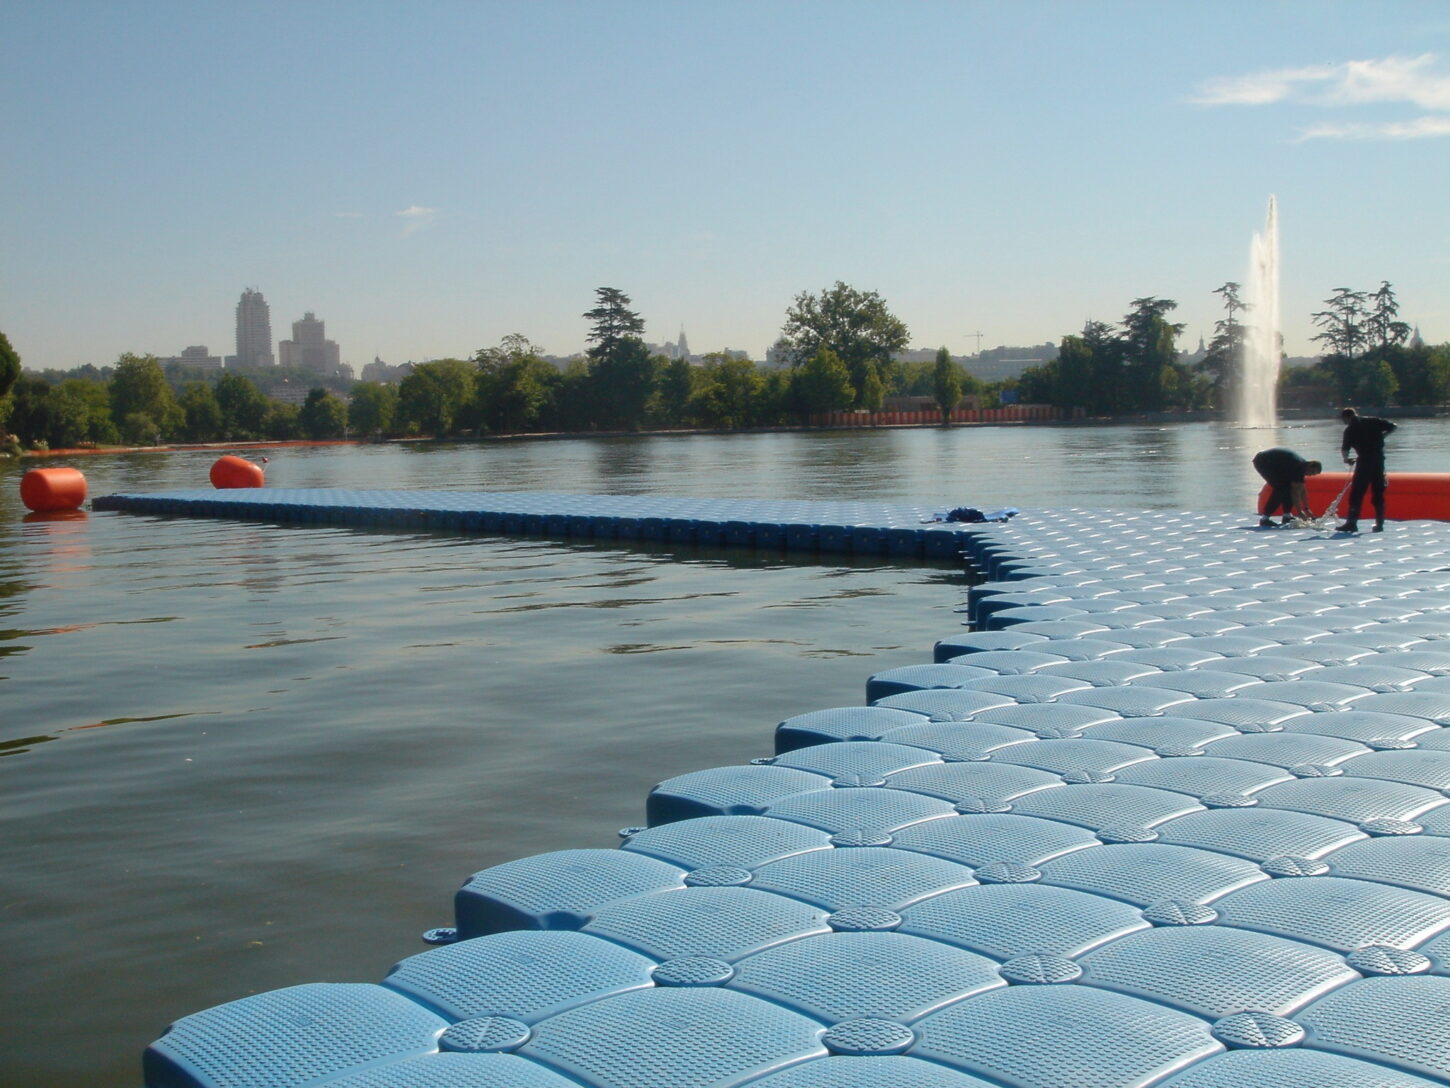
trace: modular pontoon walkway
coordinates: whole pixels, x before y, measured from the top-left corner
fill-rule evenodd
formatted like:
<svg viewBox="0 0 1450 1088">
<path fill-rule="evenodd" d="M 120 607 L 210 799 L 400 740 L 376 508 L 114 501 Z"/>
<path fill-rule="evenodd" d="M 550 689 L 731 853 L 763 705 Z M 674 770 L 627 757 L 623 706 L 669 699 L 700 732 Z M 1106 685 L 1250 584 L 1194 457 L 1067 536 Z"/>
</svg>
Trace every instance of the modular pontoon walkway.
<svg viewBox="0 0 1450 1088">
<path fill-rule="evenodd" d="M 111 495 L 95 499 L 94 509 L 177 516 L 224 518 L 534 536 L 772 548 L 798 553 L 822 552 L 955 558 L 965 543 L 957 523 L 929 523 L 935 512 L 923 506 L 872 502 L 716 500 L 666 497 L 525 492 L 427 491 L 247 488 L 224 491 L 201 489 L 142 495 Z"/>
<path fill-rule="evenodd" d="M 180 1020 L 146 1052 L 150 1086 L 394 1088 L 725 1088 L 1122 1088 L 1152 1084 L 1186 1088 L 1413 1088 L 1450 1080 L 1450 531 L 1445 523 L 1398 523 L 1380 537 L 1250 529 L 1233 517 L 1060 511 L 964 530 L 973 563 L 992 579 L 970 590 L 965 627 L 940 639 L 922 663 L 869 677 L 866 704 L 820 709 L 779 723 L 774 757 L 672 778 L 650 792 L 647 828 L 627 829 L 620 850 L 568 850 L 511 861 L 472 875 L 457 894 L 454 942 L 402 961 L 380 984 L 307 984 L 239 1000 Z"/>
</svg>

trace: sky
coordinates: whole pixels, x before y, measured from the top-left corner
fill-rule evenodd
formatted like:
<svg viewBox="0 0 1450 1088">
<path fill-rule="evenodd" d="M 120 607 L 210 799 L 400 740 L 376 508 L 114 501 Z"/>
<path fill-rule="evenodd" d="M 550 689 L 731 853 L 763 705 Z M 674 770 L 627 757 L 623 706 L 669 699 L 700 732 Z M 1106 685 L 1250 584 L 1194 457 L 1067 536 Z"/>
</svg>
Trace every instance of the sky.
<svg viewBox="0 0 1450 1088">
<path fill-rule="evenodd" d="M 656 344 L 686 333 L 693 352 L 738 348 L 762 359 L 796 297 L 843 283 L 878 294 L 909 329 L 911 345 L 955 352 L 1058 341 L 1090 320 L 1117 323 L 1139 297 L 1173 298 L 1187 351 L 1224 316 L 1216 287 L 1247 280 L 1251 241 L 1276 196 L 1280 219 L 1283 331 L 1288 354 L 1315 354 L 1313 314 L 1337 287 L 1371 291 L 1389 280 L 1406 319 L 1431 343 L 1450 341 L 1450 4 L 1440 0 L 1270 0 L 1164 3 L 1160 0 L 608 0 L 218 2 L 214 0 L 10 0 L 0 4 L 0 209 L 0 326 L 31 370 L 111 363 L 124 351 L 171 355 L 194 343 L 233 353 L 235 305 L 244 287 L 258 288 L 270 304 L 274 341 L 311 310 L 352 365 L 465 356 L 517 332 L 554 355 L 584 350 L 596 288 L 624 290 Z"/>
</svg>

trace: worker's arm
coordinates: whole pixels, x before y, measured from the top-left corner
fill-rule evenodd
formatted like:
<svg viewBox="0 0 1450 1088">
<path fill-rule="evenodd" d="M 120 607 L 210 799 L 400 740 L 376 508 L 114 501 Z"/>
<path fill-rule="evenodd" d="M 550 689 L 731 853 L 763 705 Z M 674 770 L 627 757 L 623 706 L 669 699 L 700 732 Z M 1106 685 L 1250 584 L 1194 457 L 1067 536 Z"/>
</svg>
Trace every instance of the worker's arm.
<svg viewBox="0 0 1450 1088">
<path fill-rule="evenodd" d="M 1301 480 L 1291 484 L 1291 498 L 1292 502 L 1291 513 L 1301 518 L 1312 518 L 1305 482 Z"/>
</svg>

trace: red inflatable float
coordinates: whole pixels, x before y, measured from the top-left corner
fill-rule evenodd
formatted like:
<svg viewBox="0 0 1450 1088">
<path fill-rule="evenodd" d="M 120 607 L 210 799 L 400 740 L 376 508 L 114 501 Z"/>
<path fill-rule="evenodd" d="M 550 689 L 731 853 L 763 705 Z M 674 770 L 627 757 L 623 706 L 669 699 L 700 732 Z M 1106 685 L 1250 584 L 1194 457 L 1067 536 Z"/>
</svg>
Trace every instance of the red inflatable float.
<svg viewBox="0 0 1450 1088">
<path fill-rule="evenodd" d="M 1386 518 L 1390 520 L 1429 520 L 1450 521 L 1450 473 L 1387 473 Z M 1327 472 L 1306 479 L 1306 489 L 1311 509 L 1317 516 L 1326 513 L 1326 508 L 1345 487 L 1351 477 L 1348 472 Z M 1367 493 L 1361 505 L 1360 519 L 1373 519 L 1373 509 Z M 1347 493 L 1331 513 L 1340 518 L 1346 517 L 1349 503 Z M 1270 491 L 1267 485 L 1260 491 L 1258 508 L 1262 513 Z"/>
<path fill-rule="evenodd" d="M 28 509 L 40 513 L 76 510 L 84 503 L 87 493 L 87 485 L 84 475 L 74 468 L 44 468 L 29 470 L 21 479 L 20 492 L 22 501 Z"/>
<path fill-rule="evenodd" d="M 232 455 L 225 455 L 218 459 L 210 468 L 210 481 L 216 489 L 225 489 L 260 487 L 264 486 L 264 470 L 258 465 L 243 458 Z"/>
</svg>

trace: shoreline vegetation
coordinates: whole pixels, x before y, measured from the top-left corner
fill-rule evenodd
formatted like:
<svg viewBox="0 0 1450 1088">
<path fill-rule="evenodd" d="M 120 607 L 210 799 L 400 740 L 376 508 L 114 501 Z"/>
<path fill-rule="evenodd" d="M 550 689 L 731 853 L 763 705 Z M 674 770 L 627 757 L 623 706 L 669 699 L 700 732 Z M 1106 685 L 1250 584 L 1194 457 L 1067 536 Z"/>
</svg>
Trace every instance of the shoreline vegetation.
<svg viewBox="0 0 1450 1088">
<path fill-rule="evenodd" d="M 353 382 L 350 371 L 262 367 L 199 370 L 146 355 L 124 354 L 113 367 L 22 373 L 19 356 L 0 333 L 0 455 L 101 450 L 271 448 L 266 443 L 361 441 L 484 441 L 642 434 L 707 434 L 894 427 L 1197 421 L 1222 418 L 1244 382 L 1244 351 L 1251 329 L 1237 319 L 1245 309 L 1232 282 L 1219 289 L 1229 310 L 1211 343 L 1188 355 L 1175 346 L 1184 328 L 1166 319 L 1176 301 L 1139 297 L 1117 326 L 1092 320 L 1015 377 L 983 381 L 942 346 L 931 361 L 908 349 L 908 329 L 878 294 L 839 283 L 817 294 L 801 293 L 788 310 L 781 335 L 763 363 L 729 351 L 700 356 L 658 353 L 642 339 L 643 320 L 618 288 L 597 288 L 586 352 L 558 366 L 518 333 L 467 358 L 435 359 Z M 1450 402 L 1450 344 L 1429 348 L 1401 320 L 1388 282 L 1374 293 L 1339 290 L 1314 317 L 1328 355 L 1280 374 L 1278 404 L 1317 416 L 1349 404 L 1435 413 Z"/>
<path fill-rule="evenodd" d="M 730 428 L 645 428 L 636 430 L 550 431 L 470 435 L 313 439 L 266 439 L 238 441 L 160 443 L 155 445 L 119 445 L 87 444 L 68 448 L 24 450 L 21 457 L 39 458 L 151 453 L 262 451 L 273 449 L 345 446 L 412 445 L 443 443 L 456 445 L 633 437 L 687 437 L 699 435 L 738 435 L 823 432 L 852 430 L 943 429 L 1013 426 L 1132 426 L 1203 422 L 1232 422 L 1228 412 L 1201 410 L 1091 417 L 1079 413 L 1068 417 L 1041 413 L 1017 418 L 989 418 L 955 421 L 947 425 L 937 421 L 882 421 L 872 413 L 861 413 L 860 422 L 838 421 L 817 424 Z M 1368 406 L 1365 411 L 1385 418 L 1430 418 L 1450 414 L 1450 406 L 1391 406 Z M 1287 423 L 1337 418 L 1338 406 L 1331 405 L 1321 410 L 1288 408 L 1279 411 L 1279 422 Z M 984 415 L 1006 414 L 1006 408 L 977 412 Z"/>
</svg>

